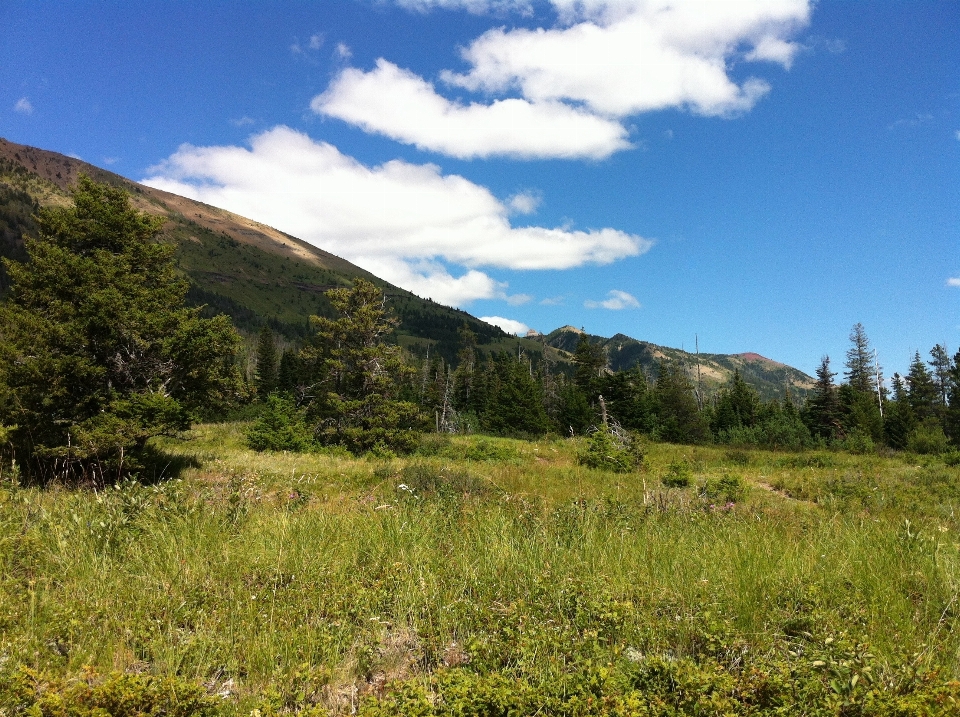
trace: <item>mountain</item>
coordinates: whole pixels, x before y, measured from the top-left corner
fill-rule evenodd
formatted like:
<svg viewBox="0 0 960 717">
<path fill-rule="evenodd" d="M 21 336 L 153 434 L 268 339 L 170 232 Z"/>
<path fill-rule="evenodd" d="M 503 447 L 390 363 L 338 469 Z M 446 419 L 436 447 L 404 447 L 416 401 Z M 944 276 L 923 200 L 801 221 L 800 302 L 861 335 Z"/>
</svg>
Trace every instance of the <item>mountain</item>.
<svg viewBox="0 0 960 717">
<path fill-rule="evenodd" d="M 456 356 L 459 328 L 467 323 L 484 351 L 517 351 L 518 343 L 527 355 L 543 355 L 567 369 L 581 331 L 567 325 L 548 334 L 518 339 L 458 309 L 446 307 L 395 286 L 349 262 L 290 235 L 241 216 L 178 195 L 151 188 L 72 157 L 0 139 L 0 256 L 24 259 L 23 236 L 36 229 L 31 216 L 40 206 L 64 206 L 71 202 L 67 190 L 80 173 L 127 190 L 140 210 L 166 218 L 160 238 L 175 245 L 177 264 L 190 285 L 188 300 L 195 305 L 205 305 L 207 314 L 226 313 L 244 334 L 253 335 L 265 323 L 291 343 L 307 334 L 310 314 L 330 315 L 332 310 L 323 292 L 331 288 L 349 285 L 354 277 L 363 277 L 381 286 L 399 320 L 397 342 L 421 356 L 429 346 L 431 355 L 441 355 L 450 362 Z M 800 371 L 750 353 L 736 355 L 700 354 L 700 378 L 708 392 L 726 383 L 735 369 L 766 398 L 781 397 L 786 386 L 800 396 L 813 385 L 813 379 Z M 681 361 L 696 381 L 697 357 L 683 351 L 660 346 L 619 334 L 611 338 L 588 336 L 591 341 L 605 345 L 612 370 L 628 368 L 639 363 L 653 377 L 659 359 Z M 0 294 L 6 289 L 6 278 L 0 269 Z"/>
<path fill-rule="evenodd" d="M 227 313 L 242 332 L 253 335 L 265 322 L 290 342 L 307 335 L 310 314 L 329 315 L 332 310 L 323 292 L 331 288 L 349 285 L 354 277 L 363 277 L 381 286 L 399 319 L 398 342 L 421 354 L 429 343 L 431 354 L 453 359 L 457 350 L 457 330 L 466 323 L 478 337 L 479 344 L 487 350 L 516 350 L 518 340 L 528 352 L 544 351 L 539 343 L 514 337 L 460 310 L 446 307 L 395 286 L 343 259 L 278 230 L 224 210 L 137 183 L 116 174 L 74 158 L 0 139 L 0 255 L 24 259 L 22 236 L 35 228 L 30 215 L 40 206 L 65 205 L 70 201 L 67 189 L 80 174 L 127 189 L 138 209 L 167 219 L 160 238 L 175 245 L 177 263 L 190 284 L 188 300 L 195 305 L 206 305 L 208 313 Z M 6 278 L 0 274 L 0 292 L 6 287 Z"/>
<path fill-rule="evenodd" d="M 657 345 L 618 333 L 610 338 L 586 334 L 590 343 L 602 345 L 606 352 L 611 370 L 624 370 L 640 365 L 652 379 L 656 374 L 658 363 L 663 360 L 676 362 L 686 367 L 688 375 L 695 384 L 699 379 L 708 395 L 714 392 L 730 380 L 735 370 L 739 371 L 744 380 L 756 388 L 763 399 L 782 398 L 787 387 L 795 397 L 802 397 L 814 386 L 815 380 L 799 370 L 754 353 L 728 354 L 692 354 L 682 350 Z M 542 337 L 545 345 L 572 354 L 584 332 L 571 326 L 564 326 Z"/>
</svg>

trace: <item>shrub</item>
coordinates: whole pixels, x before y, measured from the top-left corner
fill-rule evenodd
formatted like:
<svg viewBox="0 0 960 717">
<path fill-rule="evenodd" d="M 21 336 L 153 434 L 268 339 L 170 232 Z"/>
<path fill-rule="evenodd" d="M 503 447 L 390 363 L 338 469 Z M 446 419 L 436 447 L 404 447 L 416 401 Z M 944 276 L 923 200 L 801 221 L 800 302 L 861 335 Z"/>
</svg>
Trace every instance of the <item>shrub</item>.
<svg viewBox="0 0 960 717">
<path fill-rule="evenodd" d="M 580 464 L 593 468 L 619 473 L 627 473 L 638 469 L 642 464 L 644 457 L 642 446 L 637 437 L 616 432 L 605 426 L 601 426 L 588 437 L 585 450 L 578 455 L 578 460 Z"/>
<path fill-rule="evenodd" d="M 718 477 L 708 478 L 700 487 L 700 495 L 709 500 L 730 503 L 736 503 L 743 499 L 746 488 L 743 479 L 737 474 L 728 474 Z"/>
<path fill-rule="evenodd" d="M 303 452 L 315 447 L 312 432 L 302 411 L 297 408 L 291 398 L 274 394 L 269 396 L 260 416 L 247 433 L 247 443 L 253 449 L 259 451 L 286 451 Z"/>
<path fill-rule="evenodd" d="M 413 462 L 407 465 L 401 471 L 402 489 L 413 495 L 447 497 L 469 495 L 482 495 L 489 492 L 490 486 L 483 480 L 468 472 L 447 467 L 438 467 L 430 463 Z"/>
<path fill-rule="evenodd" d="M 945 453 L 949 450 L 949 441 L 937 419 L 928 419 L 908 433 L 907 447 L 911 452 L 922 454 L 937 455 Z"/>
<path fill-rule="evenodd" d="M 661 481 L 664 486 L 668 488 L 684 488 L 690 485 L 692 472 L 688 463 L 682 460 L 676 460 L 671 462 L 666 473 L 661 477 Z"/>
<path fill-rule="evenodd" d="M 867 432 L 859 428 L 854 428 L 839 445 L 843 449 L 854 454 L 870 454 L 875 452 L 876 447 L 871 435 Z"/>
</svg>

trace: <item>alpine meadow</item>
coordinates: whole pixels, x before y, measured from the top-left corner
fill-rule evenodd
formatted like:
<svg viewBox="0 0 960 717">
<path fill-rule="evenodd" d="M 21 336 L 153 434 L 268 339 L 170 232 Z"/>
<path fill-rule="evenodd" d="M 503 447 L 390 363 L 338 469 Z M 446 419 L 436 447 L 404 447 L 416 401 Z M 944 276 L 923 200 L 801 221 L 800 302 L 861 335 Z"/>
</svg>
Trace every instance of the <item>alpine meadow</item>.
<svg viewBox="0 0 960 717">
<path fill-rule="evenodd" d="M 830 0 L 326 0 L 322 3 L 36 4 L 13 0 L 0 17 L 0 219 L 0 717 L 960 717 L 960 357 L 957 314 L 960 147 L 956 2 L 846 4 Z"/>
</svg>

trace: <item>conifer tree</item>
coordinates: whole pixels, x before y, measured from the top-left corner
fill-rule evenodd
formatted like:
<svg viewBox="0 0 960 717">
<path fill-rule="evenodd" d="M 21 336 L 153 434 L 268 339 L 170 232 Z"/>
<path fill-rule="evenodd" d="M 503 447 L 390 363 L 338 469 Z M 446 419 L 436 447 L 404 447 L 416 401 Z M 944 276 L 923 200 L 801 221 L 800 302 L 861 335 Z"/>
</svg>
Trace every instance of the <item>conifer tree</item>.
<svg viewBox="0 0 960 717">
<path fill-rule="evenodd" d="M 575 382 L 578 387 L 584 394 L 590 403 L 594 403 L 599 395 L 600 379 L 601 374 L 607 363 L 606 352 L 600 344 L 591 342 L 585 333 L 581 333 L 574 354 L 573 360 L 576 365 Z"/>
<path fill-rule="evenodd" d="M 842 426 L 839 420 L 840 408 L 836 388 L 833 380 L 837 373 L 830 371 L 830 361 L 829 356 L 823 356 L 816 372 L 817 380 L 814 388 L 805 408 L 805 417 L 809 430 L 816 436 L 830 439 L 837 438 Z"/>
<path fill-rule="evenodd" d="M 943 414 L 948 404 L 948 396 L 950 389 L 952 362 L 945 346 L 938 344 L 930 351 L 931 359 L 928 363 L 931 368 L 931 377 L 936 388 L 937 399 L 936 400 L 937 412 Z"/>
<path fill-rule="evenodd" d="M 99 481 L 116 478 L 135 467 L 149 437 L 185 429 L 202 413 L 230 403 L 240 390 L 240 374 L 235 362 L 240 340 L 226 317 L 201 318 L 199 309 L 185 308 L 186 283 L 177 276 L 172 247 L 156 240 L 163 221 L 135 210 L 126 191 L 80 176 L 72 192 L 72 207 L 42 209 L 36 218 L 40 236 L 26 240 L 29 263 L 5 262 L 13 285 L 7 301 L 0 305 L 0 425 L 17 425 L 11 434 L 18 461 L 38 479 L 84 475 Z"/>
<path fill-rule="evenodd" d="M 277 388 L 278 358 L 273 333 L 268 325 L 264 325 L 260 331 L 257 348 L 256 365 L 254 380 L 258 398 L 262 401 Z"/>
<path fill-rule="evenodd" d="M 424 422 L 417 406 L 411 402 L 399 400 L 402 378 L 411 371 L 403 362 L 399 346 L 385 342 L 398 320 L 388 315 L 382 291 L 372 282 L 357 277 L 350 288 L 332 289 L 325 294 L 341 317 L 334 319 L 315 316 L 311 318 L 318 332 L 302 353 L 317 379 L 317 396 L 308 407 L 308 416 L 316 421 L 315 435 L 322 444 L 343 446 L 356 454 L 377 448 L 401 451 L 413 450 Z"/>
<path fill-rule="evenodd" d="M 916 419 L 921 422 L 929 418 L 937 418 L 938 410 L 939 392 L 933 378 L 917 351 L 906 378 L 907 388 L 907 400 Z"/>
<path fill-rule="evenodd" d="M 872 393 L 874 380 L 873 359 L 869 340 L 862 324 L 858 322 L 851 330 L 849 338 L 852 344 L 846 355 L 846 370 L 844 374 L 849 385 L 861 393 Z"/>
<path fill-rule="evenodd" d="M 917 421 L 910 404 L 904 380 L 899 373 L 894 373 L 892 380 L 892 399 L 889 403 L 884 422 L 884 430 L 886 441 L 891 447 L 902 450 L 906 448 L 909 435 L 916 425 Z"/>
<path fill-rule="evenodd" d="M 699 409 L 694 393 L 695 388 L 680 365 L 661 361 L 654 391 L 656 401 L 659 433 L 664 440 L 677 443 L 700 443 L 710 440 L 710 431 L 709 426 Z"/>
</svg>

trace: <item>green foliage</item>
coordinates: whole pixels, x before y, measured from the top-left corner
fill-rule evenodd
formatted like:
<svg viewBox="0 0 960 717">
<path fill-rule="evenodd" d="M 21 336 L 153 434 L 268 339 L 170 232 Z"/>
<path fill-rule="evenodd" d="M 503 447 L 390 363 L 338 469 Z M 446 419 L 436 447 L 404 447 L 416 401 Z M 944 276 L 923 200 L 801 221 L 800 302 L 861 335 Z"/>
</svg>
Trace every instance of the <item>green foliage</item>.
<svg viewBox="0 0 960 717">
<path fill-rule="evenodd" d="M 939 455 L 947 452 L 950 448 L 948 439 L 940 423 L 934 418 L 928 418 L 913 429 L 908 435 L 905 448 L 914 453 Z"/>
<path fill-rule="evenodd" d="M 701 496 L 709 500 L 728 503 L 737 503 L 743 499 L 746 491 L 746 486 L 742 477 L 736 474 L 725 474 L 718 477 L 710 477 L 701 485 L 699 491 Z"/>
<path fill-rule="evenodd" d="M 875 452 L 876 446 L 871 435 L 867 432 L 860 428 L 853 428 L 839 444 L 841 448 L 855 454 L 869 454 Z"/>
<path fill-rule="evenodd" d="M 256 369 L 254 381 L 258 398 L 263 400 L 278 387 L 278 356 L 273 334 L 269 326 L 264 325 L 261 330 L 258 341 L 256 356 Z M 289 379 L 285 376 L 285 384 Z"/>
<path fill-rule="evenodd" d="M 664 440 L 677 443 L 707 443 L 711 438 L 709 425 L 704 415 L 700 411 L 694 395 L 694 388 L 682 367 L 674 363 L 661 362 L 654 390 L 654 395 L 658 422 L 657 427 L 658 436 Z"/>
<path fill-rule="evenodd" d="M 624 435 L 619 435 L 606 426 L 602 425 L 587 437 L 585 449 L 578 456 L 578 462 L 589 467 L 619 473 L 628 473 L 639 469 L 643 462 L 644 454 L 642 445 L 636 436 Z"/>
<path fill-rule="evenodd" d="M 287 395 L 272 394 L 267 397 L 266 402 L 257 419 L 250 428 L 246 436 L 248 445 L 253 449 L 259 451 L 286 451 L 303 452 L 317 447 L 313 432 L 306 419 L 305 411 L 298 408 L 292 398 Z"/>
<path fill-rule="evenodd" d="M 340 315 L 337 319 L 312 316 L 317 333 L 303 353 L 304 362 L 311 366 L 320 391 L 318 396 L 307 404 L 307 416 L 316 422 L 314 433 L 320 443 L 326 445 L 340 445 L 359 455 L 377 447 L 402 453 L 416 449 L 423 420 L 416 404 L 398 399 L 401 378 L 410 371 L 402 359 L 399 347 L 384 341 L 396 323 L 387 314 L 382 291 L 371 282 L 357 278 L 350 289 L 337 289 L 327 292 L 326 296 Z"/>
<path fill-rule="evenodd" d="M 153 241 L 162 221 L 135 211 L 124 191 L 81 177 L 72 193 L 74 206 L 64 209 L 43 209 L 38 215 L 39 238 L 27 240 L 29 263 L 6 262 L 13 287 L 0 309 L 0 423 L 18 425 L 11 438 L 16 454 L 35 479 L 86 474 L 102 482 L 134 469 L 149 437 L 184 430 L 199 413 L 228 405 L 239 390 L 240 378 L 234 361 L 240 339 L 225 318 L 204 319 L 183 304 L 186 285 L 176 277 L 171 248 Z"/>
<path fill-rule="evenodd" d="M 22 668 L 13 672 L 0 672 L 0 711 L 12 717 L 129 717 L 212 717 L 220 713 L 216 700 L 207 694 L 199 684 L 176 678 L 114 673 L 103 677 L 89 671 L 79 679 L 68 680 Z"/>
<path fill-rule="evenodd" d="M 662 484 L 668 488 L 685 488 L 691 484 L 692 472 L 689 463 L 684 460 L 674 460 L 669 465 L 665 474 L 662 475 L 661 480 Z"/>
<path fill-rule="evenodd" d="M 467 471 L 449 466 L 440 466 L 426 462 L 415 462 L 404 466 L 400 473 L 402 481 L 398 490 L 414 497 L 427 496 L 452 497 L 469 495 L 482 496 L 491 492 L 492 486 L 487 482 Z"/>
</svg>

